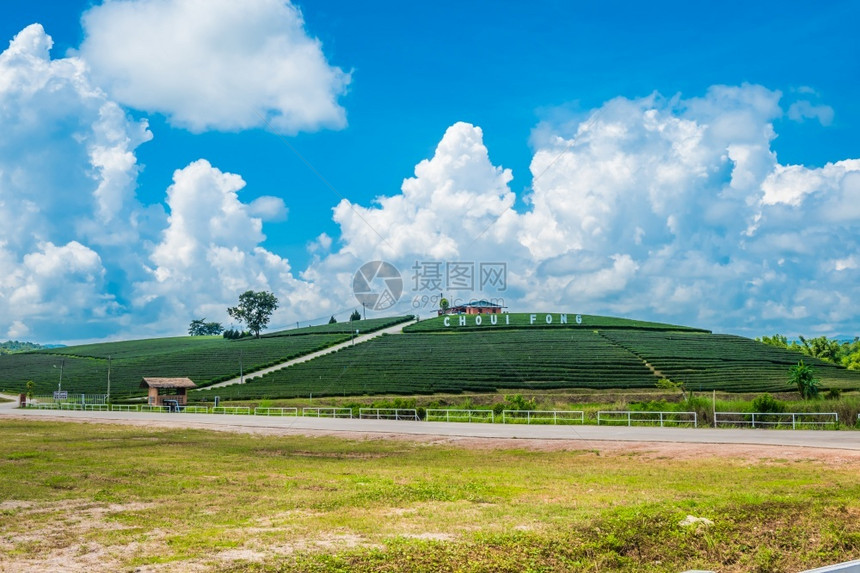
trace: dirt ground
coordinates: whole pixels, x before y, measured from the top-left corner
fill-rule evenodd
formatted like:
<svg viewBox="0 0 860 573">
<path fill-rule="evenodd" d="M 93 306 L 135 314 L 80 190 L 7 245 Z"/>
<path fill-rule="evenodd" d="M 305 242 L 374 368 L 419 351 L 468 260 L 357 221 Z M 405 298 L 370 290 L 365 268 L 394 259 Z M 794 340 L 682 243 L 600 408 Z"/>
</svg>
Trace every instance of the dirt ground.
<svg viewBox="0 0 860 573">
<path fill-rule="evenodd" d="M 295 430 L 291 429 L 238 427 L 227 424 L 214 426 L 184 422 L 160 422 L 133 420 L 74 420 L 57 416 L 38 419 L 68 422 L 129 425 L 150 428 L 188 428 L 278 436 L 330 436 L 353 440 L 401 440 L 417 443 L 472 449 L 526 449 L 536 451 L 595 451 L 605 455 L 634 454 L 641 459 L 673 459 L 688 460 L 719 457 L 746 460 L 756 464 L 781 463 L 788 461 L 816 461 L 826 467 L 856 466 L 860 471 L 860 451 L 801 447 L 783 447 L 750 445 L 580 440 L 560 440 L 447 437 L 395 434 Z M 157 532 L 151 532 L 151 537 L 139 547 L 108 548 L 94 542 L 53 550 L 39 556 L 31 555 L 5 559 L 2 554 L 13 546 L 13 540 L 0 538 L 0 573 L 47 572 L 91 573 L 122 570 L 122 555 L 116 551 L 154 551 L 163 540 Z M 260 547 L 253 550 L 235 550 L 218 553 L 208 562 L 177 562 L 150 565 L 133 569 L 137 573 L 160 573 L 177 571 L 199 573 L 240 560 L 258 562 L 270 556 L 271 552 L 288 554 L 287 550 Z M 108 512 L 134 508 L 114 505 L 104 507 L 80 502 L 58 502 L 72 506 L 67 514 L 72 516 L 59 525 L 66 533 L 70 531 L 82 538 L 93 531 L 103 531 L 106 526 L 104 515 Z M 0 511 L 8 510 L 41 512 L 56 509 L 23 502 L 0 500 Z M 330 540 L 316 539 L 313 546 L 323 550 L 329 545 L 343 548 L 351 545 L 350 540 L 339 538 Z M 50 536 L 51 531 L 34 531 L 27 534 L 41 537 Z M 32 420 L 34 418 L 10 414 L 7 418 Z"/>
</svg>

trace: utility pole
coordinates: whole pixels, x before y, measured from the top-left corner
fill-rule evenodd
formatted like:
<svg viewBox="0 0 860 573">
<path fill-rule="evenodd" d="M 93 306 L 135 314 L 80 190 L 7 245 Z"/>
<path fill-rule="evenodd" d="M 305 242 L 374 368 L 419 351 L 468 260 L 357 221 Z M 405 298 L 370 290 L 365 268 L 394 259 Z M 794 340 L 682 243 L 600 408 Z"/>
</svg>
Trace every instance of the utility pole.
<svg viewBox="0 0 860 573">
<path fill-rule="evenodd" d="M 60 375 L 58 387 L 58 391 L 61 391 L 62 380 L 63 376 L 64 362 L 64 357 L 61 362 L 60 373 Z M 55 364 L 54 367 L 56 368 Z"/>
<path fill-rule="evenodd" d="M 108 359 L 108 363 L 107 386 L 107 391 L 106 402 L 110 404 L 110 386 L 111 364 L 111 357 L 109 354 Z"/>
</svg>

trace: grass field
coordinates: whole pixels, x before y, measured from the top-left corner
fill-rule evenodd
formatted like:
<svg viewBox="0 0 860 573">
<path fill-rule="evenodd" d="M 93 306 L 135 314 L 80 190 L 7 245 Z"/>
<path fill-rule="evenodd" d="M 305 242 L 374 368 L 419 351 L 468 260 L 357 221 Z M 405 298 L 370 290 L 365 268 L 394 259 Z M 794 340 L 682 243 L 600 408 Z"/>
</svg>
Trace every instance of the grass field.
<svg viewBox="0 0 860 573">
<path fill-rule="evenodd" d="M 493 448 L 398 441 L 238 434 L 104 425 L 1 420 L 0 425 L 0 570 L 18 571 L 54 569 L 91 572 L 142 569 L 149 571 L 321 571 L 394 572 L 443 571 L 629 571 L 676 572 L 687 569 L 709 569 L 724 572 L 790 572 L 860 557 L 860 456 L 850 455 L 819 457 L 814 450 L 719 451 L 702 444 L 683 453 L 573 442 L 549 451 L 531 450 L 526 442 Z M 680 526 L 687 515 L 708 518 L 714 525 Z"/>
</svg>

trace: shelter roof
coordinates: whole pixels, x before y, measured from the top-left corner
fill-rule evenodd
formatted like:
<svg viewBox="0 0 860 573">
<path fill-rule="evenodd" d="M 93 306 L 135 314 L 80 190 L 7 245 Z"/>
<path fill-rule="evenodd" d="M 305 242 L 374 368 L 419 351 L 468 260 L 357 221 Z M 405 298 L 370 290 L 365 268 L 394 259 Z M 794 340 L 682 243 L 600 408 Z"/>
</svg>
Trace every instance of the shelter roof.
<svg viewBox="0 0 860 573">
<path fill-rule="evenodd" d="M 196 384 L 191 379 L 187 378 L 144 377 L 140 385 L 141 388 L 197 388 Z"/>
</svg>

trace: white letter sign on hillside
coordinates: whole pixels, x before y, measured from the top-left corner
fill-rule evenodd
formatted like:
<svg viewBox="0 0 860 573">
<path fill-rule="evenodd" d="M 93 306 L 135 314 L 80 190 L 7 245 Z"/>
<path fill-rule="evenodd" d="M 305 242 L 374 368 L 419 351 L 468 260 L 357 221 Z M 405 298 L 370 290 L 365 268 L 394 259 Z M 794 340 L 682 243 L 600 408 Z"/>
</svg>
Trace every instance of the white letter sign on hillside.
<svg viewBox="0 0 860 573">
<path fill-rule="evenodd" d="M 463 327 L 484 325 L 484 318 L 482 314 L 472 315 L 461 315 L 458 315 L 457 324 L 452 324 L 450 315 L 443 318 L 443 325 L 446 327 L 459 326 Z M 536 325 L 539 327 L 544 323 L 547 325 L 560 324 L 568 324 L 568 314 L 550 314 L 548 313 L 544 315 L 543 323 L 539 322 L 536 314 L 529 314 L 529 326 Z M 488 324 L 492 326 L 500 325 L 499 314 L 488 314 L 489 319 Z M 510 314 L 504 314 L 504 320 L 503 325 L 510 325 Z M 576 320 L 577 324 L 582 324 L 582 319 L 581 315 L 576 315 Z"/>
</svg>

